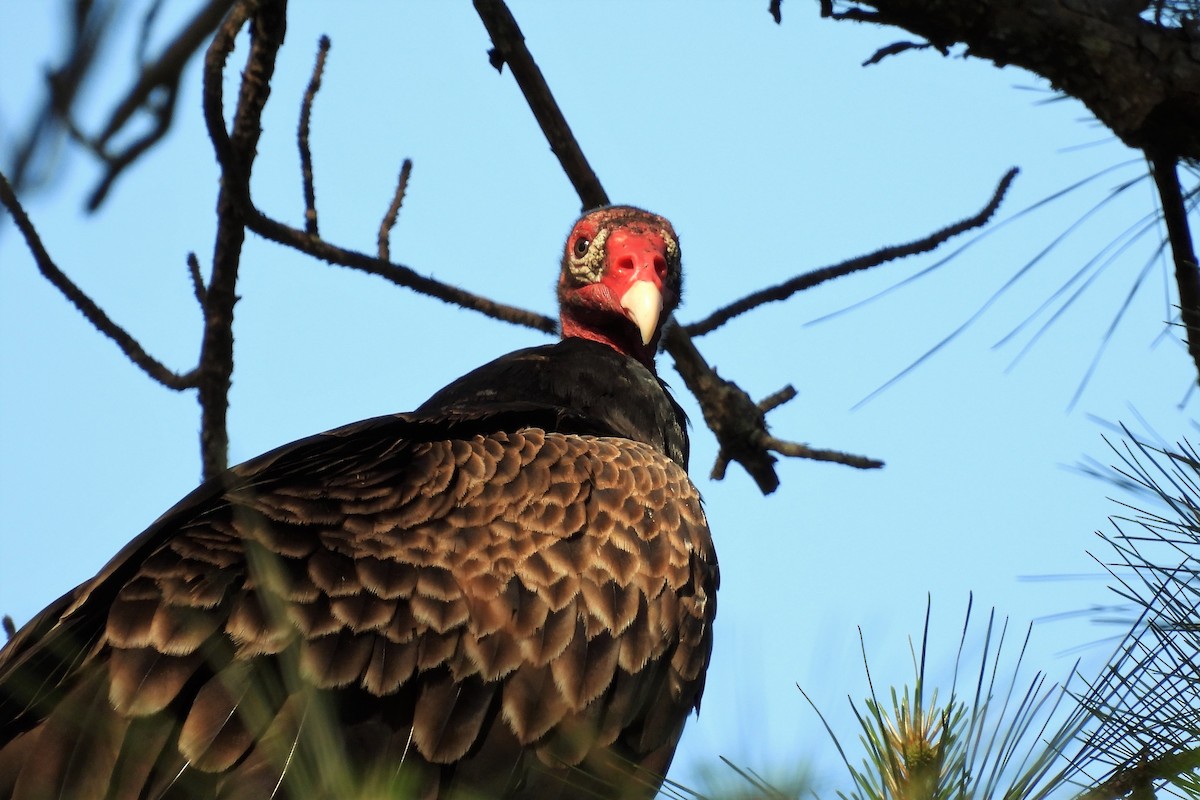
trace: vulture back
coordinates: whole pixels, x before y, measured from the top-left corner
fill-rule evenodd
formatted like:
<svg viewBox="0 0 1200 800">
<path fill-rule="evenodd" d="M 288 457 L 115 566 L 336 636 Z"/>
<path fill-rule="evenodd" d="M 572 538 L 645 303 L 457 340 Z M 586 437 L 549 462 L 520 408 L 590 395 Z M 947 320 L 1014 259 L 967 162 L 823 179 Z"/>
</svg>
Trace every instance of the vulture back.
<svg viewBox="0 0 1200 800">
<path fill-rule="evenodd" d="M 151 798 L 650 798 L 657 792 L 689 712 L 698 708 L 711 646 L 718 572 L 701 500 L 686 474 L 687 442 L 682 413 L 649 368 L 601 343 L 570 339 L 504 356 L 443 389 L 415 412 L 363 421 L 291 444 L 241 465 L 202 485 L 131 542 L 93 579 L 51 604 L 0 651 L 0 799 L 147 800 Z"/>
</svg>

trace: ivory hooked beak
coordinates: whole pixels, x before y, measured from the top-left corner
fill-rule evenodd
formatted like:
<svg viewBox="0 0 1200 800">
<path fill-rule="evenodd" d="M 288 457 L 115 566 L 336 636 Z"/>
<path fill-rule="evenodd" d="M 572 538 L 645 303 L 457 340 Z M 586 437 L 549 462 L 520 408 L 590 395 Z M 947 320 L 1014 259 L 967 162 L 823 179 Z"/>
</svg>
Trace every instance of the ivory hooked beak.
<svg viewBox="0 0 1200 800">
<path fill-rule="evenodd" d="M 638 328 L 644 345 L 648 345 L 653 338 L 658 326 L 660 316 L 664 305 L 661 291 L 652 281 L 638 280 L 622 296 L 620 302 L 628 317 Z"/>
</svg>

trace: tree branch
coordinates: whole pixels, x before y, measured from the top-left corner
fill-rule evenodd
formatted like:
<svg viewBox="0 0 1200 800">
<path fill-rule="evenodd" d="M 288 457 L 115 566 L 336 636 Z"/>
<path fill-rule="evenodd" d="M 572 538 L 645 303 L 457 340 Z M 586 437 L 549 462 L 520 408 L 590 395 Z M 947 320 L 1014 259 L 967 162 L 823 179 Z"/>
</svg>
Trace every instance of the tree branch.
<svg viewBox="0 0 1200 800">
<path fill-rule="evenodd" d="M 321 36 L 318 45 L 318 53 L 310 80 L 302 101 L 298 132 L 298 144 L 301 166 L 301 173 L 305 204 L 305 231 L 314 236 L 319 236 L 311 153 L 309 142 L 310 122 L 312 106 L 316 93 L 320 90 L 322 76 L 326 59 L 331 43 L 328 36 Z"/>
<path fill-rule="evenodd" d="M 248 194 L 249 179 L 261 131 L 261 113 L 269 96 L 276 55 L 286 31 L 286 0 L 243 1 L 236 4 L 219 28 L 206 54 L 204 73 L 204 115 L 223 175 L 217 206 L 218 224 L 210 279 L 205 295 L 205 321 L 200 360 L 201 450 L 204 478 L 211 478 L 226 468 L 228 455 L 227 409 L 233 366 L 233 326 L 238 271 L 246 224 L 243 212 Z M 233 48 L 237 32 L 249 20 L 251 24 L 251 42 L 230 134 L 224 128 L 222 83 L 225 63 Z"/>
<path fill-rule="evenodd" d="M 795 390 L 789 386 L 756 404 L 744 390 L 734 383 L 720 377 L 699 352 L 692 340 L 680 326 L 671 324 L 664 337 L 664 346 L 674 357 L 677 370 L 699 402 L 707 425 L 717 438 L 720 450 L 710 476 L 716 480 L 723 479 L 729 460 L 740 462 L 764 494 L 772 493 L 779 485 L 773 452 L 786 456 L 834 462 L 865 469 L 883 467 L 883 461 L 829 450 L 816 449 L 803 444 L 781 440 L 768 433 L 765 414 L 795 397 Z"/>
<path fill-rule="evenodd" d="M 910 256 L 934 249 L 946 241 L 964 232 L 984 225 L 995 213 L 1019 171 L 1013 167 L 1003 176 L 991 198 L 981 211 L 970 217 L 947 226 L 923 238 L 901 245 L 886 247 L 869 254 L 794 277 L 780 284 L 760 290 L 719 309 L 700 321 L 684 326 L 684 330 L 693 337 L 709 333 L 735 317 L 767 303 L 781 301 L 800 291 L 805 290 L 829 280 L 874 267 L 896 259 Z"/>
<path fill-rule="evenodd" d="M 0 173 L 0 202 L 11 214 L 34 258 L 42 275 L 63 294 L 70 303 L 101 333 L 113 340 L 130 361 L 163 386 L 178 391 L 194 387 L 197 381 L 196 369 L 180 374 L 169 369 L 164 364 L 148 354 L 136 339 L 118 325 L 85 293 L 62 272 L 50 257 L 34 227 L 5 176 Z"/>
<path fill-rule="evenodd" d="M 353 250 L 332 244 L 270 218 L 252 207 L 246 210 L 245 223 L 248 228 L 265 238 L 332 264 L 354 269 L 381 277 L 395 284 L 468 310 L 476 311 L 492 318 L 550 333 L 557 331 L 557 322 L 553 318 L 514 306 L 494 301 L 488 298 L 419 274 L 408 267 L 390 262 Z"/>
<path fill-rule="evenodd" d="M 234 0 L 209 0 L 183 28 L 156 61 L 144 65 L 134 85 L 114 108 L 106 125 L 96 137 L 86 136 L 73 125 L 68 116 L 64 115 L 68 128 L 76 138 L 106 165 L 106 173 L 87 200 L 87 209 L 92 212 L 102 203 L 118 177 L 145 152 L 164 137 L 172 123 L 178 92 L 179 82 L 186 64 L 220 22 Z M 116 154 L 108 152 L 109 142 L 130 120 L 139 109 L 149 109 L 154 120 L 150 130 Z M 156 99 L 156 91 L 165 89 L 165 96 Z"/>
<path fill-rule="evenodd" d="M 507 63 L 550 145 L 586 209 L 610 204 L 608 197 L 582 151 L 573 133 L 568 125 L 543 76 L 525 45 L 523 36 L 513 16 L 502 0 L 474 0 L 474 5 L 492 40 L 495 48 L 489 52 L 490 63 L 499 71 Z"/>
<path fill-rule="evenodd" d="M 1200 160 L 1200 60 L 1194 56 L 1195 39 L 1186 29 L 1186 19 L 1180 27 L 1149 23 L 1138 15 L 1139 3 L 1106 0 L 992 0 L 982 3 L 964 3 L 959 0 L 853 0 L 848 11 L 834 12 L 830 0 L 820 0 L 822 16 L 898 27 L 922 37 L 945 54 L 952 45 L 963 44 L 967 55 L 989 60 L 998 66 L 1017 65 L 1046 78 L 1053 87 L 1083 102 L 1096 117 L 1130 147 L 1171 152 L 1182 158 Z"/>
<path fill-rule="evenodd" d="M 379 259 L 386 262 L 390 261 L 390 234 L 396 223 L 406 192 L 412 169 L 412 161 L 406 158 L 402 165 L 392 201 L 381 222 L 377 238 Z"/>
<path fill-rule="evenodd" d="M 1160 200 L 1163 217 L 1172 251 L 1182 322 L 1185 330 L 1187 349 L 1192 358 L 1200 381 L 1200 272 L 1187 217 L 1187 210 L 1177 173 L 1177 160 L 1170 154 L 1148 154 L 1152 173 Z"/>
<path fill-rule="evenodd" d="M 94 140 L 97 147 L 103 148 L 146 102 L 156 89 L 177 86 L 186 63 L 218 26 L 236 0 L 209 0 L 166 48 L 157 60 L 145 66 L 134 85 L 125 96 L 115 107 L 106 125 Z"/>
<path fill-rule="evenodd" d="M 201 309 L 204 309 L 206 302 L 207 288 L 201 274 L 199 262 L 194 252 L 189 252 L 187 259 L 188 268 L 194 295 Z"/>
</svg>

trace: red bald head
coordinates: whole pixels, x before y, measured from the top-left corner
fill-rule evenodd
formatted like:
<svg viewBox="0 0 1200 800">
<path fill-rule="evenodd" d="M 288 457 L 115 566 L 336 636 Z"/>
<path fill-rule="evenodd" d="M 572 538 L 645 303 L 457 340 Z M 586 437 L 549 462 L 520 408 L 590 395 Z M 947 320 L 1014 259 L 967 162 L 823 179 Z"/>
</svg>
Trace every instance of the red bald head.
<svg viewBox="0 0 1200 800">
<path fill-rule="evenodd" d="M 682 280 L 678 240 L 670 223 L 663 217 L 629 206 L 610 206 L 588 212 L 576 222 L 566 242 L 558 288 L 562 336 L 596 340 L 642 362 L 652 370 L 662 327 L 679 302 Z"/>
</svg>

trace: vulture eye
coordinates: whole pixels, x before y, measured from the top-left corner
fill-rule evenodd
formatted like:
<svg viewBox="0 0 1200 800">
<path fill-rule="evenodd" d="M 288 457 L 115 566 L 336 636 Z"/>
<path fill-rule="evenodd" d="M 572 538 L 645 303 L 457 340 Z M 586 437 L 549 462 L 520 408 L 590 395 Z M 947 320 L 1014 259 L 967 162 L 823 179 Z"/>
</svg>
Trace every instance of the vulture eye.
<svg viewBox="0 0 1200 800">
<path fill-rule="evenodd" d="M 573 247 L 573 255 L 577 258 L 581 258 L 586 255 L 590 246 L 591 242 L 587 237 L 581 237 L 575 240 Z"/>
</svg>

